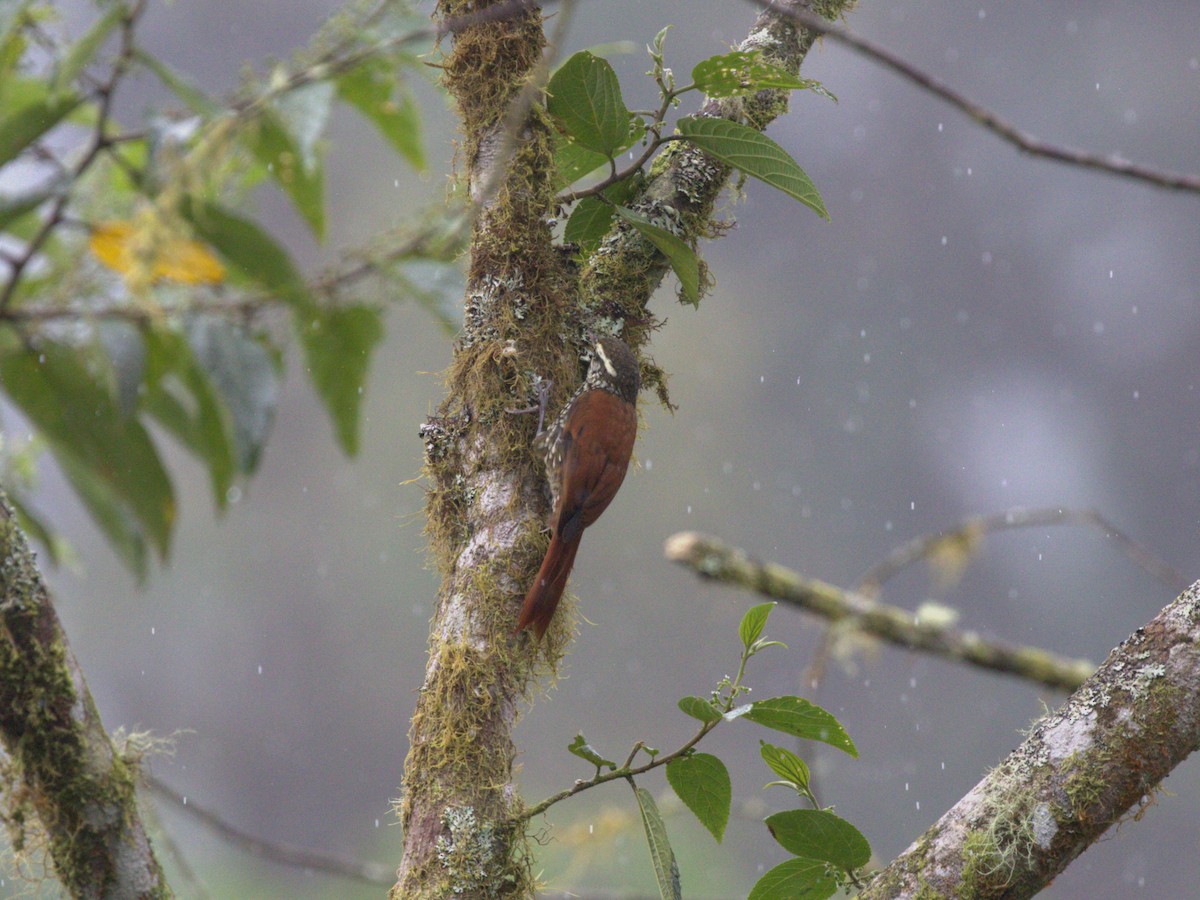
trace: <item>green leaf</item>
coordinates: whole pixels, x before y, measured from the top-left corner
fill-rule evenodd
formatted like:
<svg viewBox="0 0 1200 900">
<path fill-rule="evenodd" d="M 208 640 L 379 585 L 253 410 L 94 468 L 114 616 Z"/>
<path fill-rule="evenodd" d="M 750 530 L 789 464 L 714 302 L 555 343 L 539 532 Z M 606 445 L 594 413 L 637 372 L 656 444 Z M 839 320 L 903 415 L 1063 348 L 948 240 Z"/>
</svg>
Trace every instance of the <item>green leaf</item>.
<svg viewBox="0 0 1200 900">
<path fill-rule="evenodd" d="M 56 70 L 53 81 L 53 89 L 56 93 L 71 84 L 91 61 L 105 40 L 128 13 L 123 3 L 114 3 L 105 15 L 95 22 L 79 41 L 74 44 L 62 59 Z"/>
<path fill-rule="evenodd" d="M 237 469 L 231 417 L 210 379 L 197 362 L 186 339 L 176 332 L 160 328 L 147 331 L 145 336 L 148 360 L 147 389 L 143 401 L 145 409 L 207 467 L 211 478 L 214 501 L 219 509 L 223 509 Z"/>
<path fill-rule="evenodd" d="M 722 718 L 722 714 L 710 701 L 694 696 L 689 696 L 681 699 L 678 703 L 679 708 L 688 715 L 704 723 L 714 722 Z"/>
<path fill-rule="evenodd" d="M 772 814 L 764 820 L 773 837 L 790 853 L 809 859 L 827 862 L 846 870 L 853 870 L 868 864 L 871 854 L 871 848 L 865 837 L 850 823 L 827 810 L 795 809 Z"/>
<path fill-rule="evenodd" d="M 589 254 L 597 248 L 610 229 L 614 211 L 612 204 L 606 202 L 598 196 L 584 198 L 576 205 L 569 218 L 564 230 L 564 240 L 578 245 L 585 254 Z"/>
<path fill-rule="evenodd" d="M 250 474 L 256 469 L 262 449 L 274 420 L 279 391 L 277 367 L 268 350 L 243 328 L 215 315 L 195 314 L 184 319 L 184 333 L 197 363 L 214 386 L 231 417 L 235 459 L 239 473 Z"/>
<path fill-rule="evenodd" d="M 742 717 L 778 731 L 800 738 L 819 741 L 842 750 L 852 756 L 857 757 L 858 753 L 852 741 L 836 718 L 825 710 L 800 697 L 785 696 L 754 702 L 727 713 L 725 717 L 731 719 Z"/>
<path fill-rule="evenodd" d="M 554 144 L 555 184 L 557 190 L 565 188 L 609 163 L 608 157 L 583 147 L 564 135 L 556 134 Z"/>
<path fill-rule="evenodd" d="M 707 117 L 687 117 L 678 122 L 679 132 L 693 144 L 710 155 L 748 175 L 761 180 L 799 201 L 828 220 L 829 215 L 815 187 L 805 173 L 786 151 L 770 138 L 753 128 L 723 119 Z"/>
<path fill-rule="evenodd" d="M 45 341 L 36 348 L 8 343 L 0 348 L 0 380 L 6 393 L 44 437 L 74 484 L 90 489 L 93 497 L 81 495 L 118 551 L 122 549 L 115 537 L 136 523 L 164 559 L 168 553 L 175 506 L 171 484 L 151 439 L 137 419 L 123 416 L 107 388 L 88 366 L 88 355 L 78 348 Z M 112 522 L 98 518 L 102 511 Z M 122 512 L 119 523 L 113 508 Z"/>
<path fill-rule="evenodd" d="M 264 109 L 259 116 L 255 126 L 244 132 L 247 146 L 289 198 L 318 239 L 323 239 L 325 227 L 324 210 L 323 169 L 313 146 L 305 146 L 305 139 L 289 130 L 285 117 L 269 109 Z M 319 118 L 319 111 L 313 114 Z"/>
<path fill-rule="evenodd" d="M 296 318 L 307 366 L 318 394 L 324 402 L 333 420 L 340 445 L 347 454 L 353 456 L 358 448 L 359 414 L 364 391 L 370 352 L 383 336 L 382 322 L 377 312 L 367 307 L 358 306 L 300 314 Z"/>
<path fill-rule="evenodd" d="M 56 196 L 63 190 L 67 183 L 65 178 L 56 178 L 47 183 L 43 182 L 39 185 L 18 190 L 16 193 L 0 195 L 0 231 L 7 229 L 10 225 L 48 200 Z"/>
<path fill-rule="evenodd" d="M 803 759 L 789 749 L 776 746 L 760 740 L 760 753 L 763 759 L 772 771 L 786 781 L 800 788 L 807 788 L 810 776 L 809 770 Z"/>
<path fill-rule="evenodd" d="M 703 753 L 694 753 L 668 762 L 666 774 L 668 781 L 681 800 L 720 843 L 729 818 L 731 802 L 731 782 L 727 769 L 721 760 L 715 756 Z"/>
<path fill-rule="evenodd" d="M 835 877 L 829 873 L 825 864 L 816 860 L 800 858 L 792 858 L 766 872 L 754 886 L 748 896 L 748 900 L 825 900 L 838 892 L 839 886 Z"/>
<path fill-rule="evenodd" d="M 0 0 L 0 41 L 6 40 L 18 31 L 18 26 L 24 23 L 24 14 L 31 4 L 31 0 Z"/>
<path fill-rule="evenodd" d="M 60 454 L 56 452 L 55 456 L 63 473 L 120 560 L 140 583 L 144 582 L 147 572 L 147 546 L 144 534 L 128 507 L 111 487 L 91 468 L 68 453 Z"/>
<path fill-rule="evenodd" d="M 568 220 L 564 230 L 564 240 L 578 245 L 584 255 L 592 253 L 608 233 L 615 213 L 614 206 L 624 204 L 635 193 L 643 179 L 636 174 L 616 183 L 605 189 L 601 196 L 586 197 L 577 203 Z"/>
<path fill-rule="evenodd" d="M 699 260 L 695 253 L 683 240 L 673 233 L 653 223 L 641 213 L 619 206 L 615 211 L 656 246 L 668 261 L 679 280 L 684 298 L 695 306 L 699 305 Z"/>
<path fill-rule="evenodd" d="M 424 170 L 426 166 L 420 135 L 420 116 L 418 108 L 391 68 L 383 60 L 374 60 L 363 64 L 342 75 L 337 81 L 338 96 L 356 109 L 375 126 L 392 147 L 417 170 Z"/>
<path fill-rule="evenodd" d="M 99 342 L 110 362 L 114 377 L 115 395 L 120 412 L 125 418 L 135 414 L 146 371 L 146 350 L 141 330 L 131 322 L 111 320 L 97 323 L 96 328 Z"/>
<path fill-rule="evenodd" d="M 40 543 L 52 564 L 58 566 L 71 552 L 71 548 L 64 538 L 58 534 L 38 515 L 30 507 L 19 490 L 10 484 L 5 486 L 10 504 L 17 516 L 18 525 L 27 536 Z"/>
<path fill-rule="evenodd" d="M 319 165 L 319 146 L 327 128 L 336 92 L 335 84 L 324 80 L 317 80 L 286 91 L 276 101 L 275 108 L 287 132 L 297 144 L 303 166 L 311 171 Z"/>
<path fill-rule="evenodd" d="M 609 158 L 625 147 L 630 131 L 630 114 L 623 101 L 617 75 L 607 61 L 587 51 L 579 51 L 570 57 L 552 76 L 547 86 L 547 109 L 562 125 L 569 136 L 582 147 Z"/>
<path fill-rule="evenodd" d="M 30 4 L 29 0 L 0 0 L 0 83 L 12 77 L 25 53 L 28 43 L 22 28 L 17 26 L 25 21 L 21 15 Z M 0 89 L 0 102 L 3 102 L 3 91 Z"/>
<path fill-rule="evenodd" d="M 583 735 L 579 732 L 568 746 L 568 751 L 577 756 L 588 761 L 598 769 L 605 767 L 616 769 L 616 763 L 606 758 L 587 742 Z"/>
<path fill-rule="evenodd" d="M 81 103 L 81 98 L 71 93 L 59 94 L 49 94 L 43 89 L 39 92 L 25 96 L 22 102 L 8 104 L 0 118 L 0 166 L 16 157 L 23 150 L 57 125 Z"/>
<path fill-rule="evenodd" d="M 148 69 L 173 93 L 195 113 L 207 117 L 214 117 L 223 109 L 215 102 L 195 84 L 184 76 L 176 72 L 165 63 L 138 47 L 135 51 L 135 58 Z"/>
<path fill-rule="evenodd" d="M 739 636 L 745 648 L 749 649 L 761 635 L 771 611 L 778 605 L 773 601 L 752 606 L 743 616 L 738 628 Z"/>
<path fill-rule="evenodd" d="M 637 799 L 648 844 L 656 879 L 662 900 L 682 900 L 682 893 L 679 872 L 675 857 L 669 842 L 664 823 L 651 794 L 643 788 L 635 787 L 634 791 Z"/>
<path fill-rule="evenodd" d="M 245 279 L 260 286 L 295 306 L 306 307 L 310 305 L 307 289 L 287 252 L 269 235 L 251 220 L 242 218 L 213 203 L 189 199 L 181 205 L 181 210 L 200 238 L 217 250 L 230 267 Z"/>
<path fill-rule="evenodd" d="M 729 97 L 753 92 L 763 89 L 781 89 L 785 90 L 808 89 L 833 98 L 817 81 L 801 78 L 785 69 L 765 61 L 760 51 L 736 51 L 712 57 L 697 64 L 692 71 L 692 82 L 710 98 Z"/>
</svg>

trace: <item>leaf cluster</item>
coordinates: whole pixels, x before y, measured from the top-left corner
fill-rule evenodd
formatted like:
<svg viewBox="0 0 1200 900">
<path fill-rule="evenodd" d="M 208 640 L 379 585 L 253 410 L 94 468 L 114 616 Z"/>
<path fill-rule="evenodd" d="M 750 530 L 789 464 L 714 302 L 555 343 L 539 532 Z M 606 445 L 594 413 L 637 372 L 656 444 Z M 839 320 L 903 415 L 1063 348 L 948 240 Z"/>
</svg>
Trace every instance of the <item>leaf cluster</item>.
<svg viewBox="0 0 1200 900">
<path fill-rule="evenodd" d="M 288 318 L 312 386 L 329 411 L 338 443 L 347 454 L 356 452 L 370 354 L 384 336 L 380 304 L 355 290 L 371 275 L 427 305 L 437 300 L 414 289 L 402 266 L 412 260 L 447 261 L 454 252 L 434 227 L 315 280 L 304 273 L 269 227 L 244 210 L 252 193 L 268 185 L 283 194 L 318 242 L 326 236 L 325 130 L 336 104 L 362 115 L 404 164 L 424 168 L 419 115 L 407 81 L 420 66 L 404 37 L 419 21 L 401 13 L 403 4 L 361 4 L 333 20 L 291 64 L 279 64 L 228 99 L 211 96 L 140 44 L 138 30 L 146 0 L 106 2 L 75 40 L 59 34 L 52 4 L 36 0 L 0 4 L 0 264 L 0 362 L 0 388 L 59 466 L 116 553 L 140 579 L 154 556 L 166 558 L 176 517 L 174 489 L 162 459 L 162 435 L 194 455 L 207 468 L 217 509 L 240 497 L 239 482 L 255 472 L 274 417 L 286 337 L 276 322 Z M 112 98 L 138 73 L 158 79 L 179 105 L 130 122 L 117 119 Z M 13 484 L 12 498 L 24 526 L 60 558 L 64 544 L 30 504 L 30 478 Z"/>
<path fill-rule="evenodd" d="M 672 141 L 683 141 L 739 172 L 775 187 L 828 219 L 827 210 L 808 176 L 782 147 L 755 128 L 730 120 L 698 116 L 684 117 L 675 122 L 675 133 L 668 135 L 666 117 L 686 92 L 697 91 L 712 97 L 732 97 L 764 90 L 810 90 L 832 97 L 818 82 L 799 78 L 763 59 L 759 52 L 740 51 L 714 56 L 695 65 L 690 83 L 678 87 L 664 59 L 665 28 L 648 49 L 654 66 L 651 72 L 662 98 L 657 111 L 631 111 L 626 107 L 615 71 L 606 60 L 586 50 L 575 53 L 555 71 L 547 87 L 547 109 L 558 127 L 554 158 L 560 186 L 566 188 L 590 174 L 607 168 L 609 174 L 593 185 L 564 195 L 560 203 L 572 206 L 564 230 L 564 240 L 577 246 L 583 256 L 593 253 L 609 233 L 615 219 L 636 230 L 662 253 L 679 279 L 682 299 L 697 305 L 701 294 L 700 264 L 694 249 L 671 229 L 626 204 L 636 196 L 645 165 L 659 148 Z M 617 157 L 640 146 L 635 160 L 623 170 L 618 170 Z"/>
<path fill-rule="evenodd" d="M 637 784 L 636 778 L 662 765 L 672 790 L 718 842 L 722 842 L 730 815 L 733 792 L 728 768 L 717 756 L 694 749 L 706 735 L 721 724 L 741 720 L 753 722 L 801 741 L 819 741 L 857 758 L 857 748 L 835 716 L 799 696 L 781 696 L 739 705 L 737 701 L 748 689 L 744 682 L 747 661 L 770 647 L 786 647 L 762 636 L 774 601 L 753 606 L 743 617 L 738 628 L 742 649 L 736 676 L 722 678 L 708 699 L 690 695 L 679 700 L 678 708 L 701 724 L 697 733 L 679 749 L 666 754 L 638 742 L 620 766 L 578 733 L 567 749 L 595 766 L 595 776 L 525 811 L 525 819 L 539 814 L 557 802 L 589 788 L 618 779 L 626 779 L 634 790 L 660 894 L 667 900 L 681 897 L 679 870 L 662 817 L 650 793 Z M 795 792 L 809 807 L 775 812 L 763 821 L 771 835 L 793 857 L 768 871 L 756 883 L 749 896 L 755 900 L 791 900 L 798 897 L 824 900 L 849 883 L 858 884 L 858 872 L 870 861 L 871 847 L 856 827 L 816 801 L 807 764 L 795 751 L 759 740 L 763 762 L 778 777 L 766 787 L 780 786 Z M 643 751 L 651 760 L 635 767 L 634 763 Z"/>
</svg>

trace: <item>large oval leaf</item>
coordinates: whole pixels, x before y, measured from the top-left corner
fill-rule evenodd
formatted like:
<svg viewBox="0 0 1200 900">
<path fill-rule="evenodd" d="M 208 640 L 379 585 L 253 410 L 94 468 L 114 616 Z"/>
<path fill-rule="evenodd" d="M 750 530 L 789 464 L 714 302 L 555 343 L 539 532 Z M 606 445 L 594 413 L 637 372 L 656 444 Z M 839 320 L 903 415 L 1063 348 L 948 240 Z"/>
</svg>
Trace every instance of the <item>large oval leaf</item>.
<svg viewBox="0 0 1200 900">
<path fill-rule="evenodd" d="M 871 853 L 870 845 L 858 829 L 845 820 L 826 810 L 797 809 L 780 812 L 767 817 L 765 823 L 774 838 L 789 852 L 808 859 L 827 862 L 846 870 L 856 869 L 869 863 Z"/>
<path fill-rule="evenodd" d="M 826 865 L 814 859 L 793 858 L 775 867 L 762 876 L 748 895 L 748 900 L 823 900 L 834 895 L 839 889 L 836 879 L 828 873 Z"/>
<path fill-rule="evenodd" d="M 723 119 L 708 117 L 689 117 L 678 121 L 678 129 L 691 143 L 723 162 L 784 192 L 828 220 L 829 215 L 818 192 L 807 175 L 785 150 L 770 138 L 753 128 Z"/>
<path fill-rule="evenodd" d="M 720 759 L 710 754 L 694 753 L 688 756 L 675 759 L 668 763 L 666 772 L 668 781 L 681 800 L 713 835 L 717 842 L 721 842 L 730 812 L 731 800 L 731 782 L 727 769 Z"/>
<path fill-rule="evenodd" d="M 857 757 L 856 747 L 840 723 L 832 714 L 802 698 L 790 696 L 785 696 L 755 702 L 731 711 L 725 717 L 731 719 L 742 717 L 768 727 L 800 738 L 821 741 Z"/>
<path fill-rule="evenodd" d="M 587 51 L 580 51 L 569 58 L 554 74 L 547 86 L 547 110 L 558 119 L 571 138 L 583 148 L 611 157 L 626 146 L 630 133 L 630 114 L 622 99 L 619 82 L 611 64 Z"/>
</svg>

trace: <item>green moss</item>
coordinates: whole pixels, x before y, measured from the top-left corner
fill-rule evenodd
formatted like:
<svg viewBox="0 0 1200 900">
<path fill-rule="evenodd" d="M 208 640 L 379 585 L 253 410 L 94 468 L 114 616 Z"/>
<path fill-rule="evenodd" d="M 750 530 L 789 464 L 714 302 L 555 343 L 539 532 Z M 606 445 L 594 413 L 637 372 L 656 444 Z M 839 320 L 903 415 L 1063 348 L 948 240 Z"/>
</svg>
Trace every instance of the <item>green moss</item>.
<svg viewBox="0 0 1200 900">
<path fill-rule="evenodd" d="M 90 697 L 77 694 L 59 626 L 30 552 L 5 500 L 0 494 L 0 626 L 0 729 L 9 758 L 0 786 L 11 845 L 19 852 L 31 847 L 31 825 L 38 821 L 58 878 L 71 893 L 101 892 L 115 881 L 111 842 L 122 838 L 135 809 L 134 767 L 115 754 L 106 734 L 88 725 L 100 719 L 91 707 L 79 714 L 78 705 L 91 706 Z M 98 771 L 97 760 L 109 761 Z"/>
</svg>

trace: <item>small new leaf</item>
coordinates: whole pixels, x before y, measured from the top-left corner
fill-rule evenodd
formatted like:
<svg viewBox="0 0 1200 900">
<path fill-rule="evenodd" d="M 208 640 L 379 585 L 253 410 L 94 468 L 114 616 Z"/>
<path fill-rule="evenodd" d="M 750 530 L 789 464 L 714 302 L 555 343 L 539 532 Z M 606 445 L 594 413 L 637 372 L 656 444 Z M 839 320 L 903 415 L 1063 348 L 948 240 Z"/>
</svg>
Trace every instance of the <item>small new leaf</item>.
<svg viewBox="0 0 1200 900">
<path fill-rule="evenodd" d="M 722 713 L 714 707 L 712 703 L 700 697 L 689 696 L 681 699 L 678 703 L 679 708 L 688 715 L 706 724 L 722 719 Z"/>
<path fill-rule="evenodd" d="M 607 767 L 611 770 L 616 769 L 616 763 L 604 757 L 589 744 L 583 735 L 579 732 L 567 748 L 569 752 L 593 764 L 598 770 L 603 767 Z"/>
<path fill-rule="evenodd" d="M 728 821 L 731 803 L 731 782 L 727 769 L 720 759 L 710 754 L 693 753 L 667 763 L 667 780 L 681 800 L 720 844 Z"/>
<path fill-rule="evenodd" d="M 760 752 L 763 759 L 773 772 L 780 776 L 784 781 L 770 783 L 791 785 L 799 790 L 807 789 L 809 782 L 810 775 L 808 767 L 800 757 L 790 750 L 770 744 L 760 739 Z"/>
<path fill-rule="evenodd" d="M 738 627 L 739 636 L 745 648 L 749 651 L 762 634 L 771 611 L 779 604 L 772 601 L 752 606 L 744 615 Z"/>
</svg>

